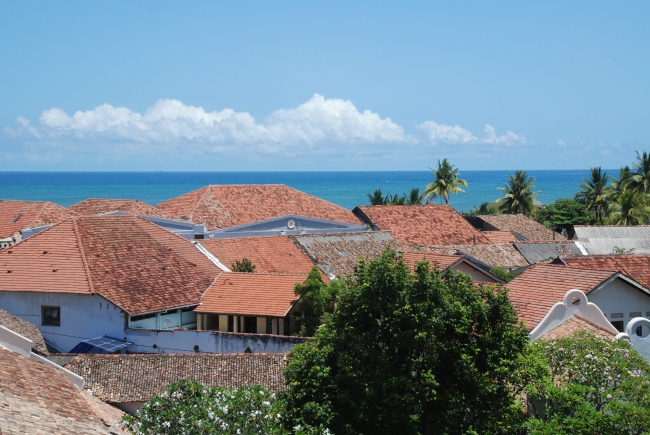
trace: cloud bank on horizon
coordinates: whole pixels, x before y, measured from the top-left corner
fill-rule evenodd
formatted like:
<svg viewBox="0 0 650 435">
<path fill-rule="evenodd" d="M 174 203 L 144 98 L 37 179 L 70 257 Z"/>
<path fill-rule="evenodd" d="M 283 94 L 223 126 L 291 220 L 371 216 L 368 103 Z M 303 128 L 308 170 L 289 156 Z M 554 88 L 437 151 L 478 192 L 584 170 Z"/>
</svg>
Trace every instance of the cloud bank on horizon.
<svg viewBox="0 0 650 435">
<path fill-rule="evenodd" d="M 86 144 L 96 144 L 106 151 L 129 153 L 146 153 L 164 150 L 173 151 L 183 150 L 190 144 L 193 152 L 226 152 L 234 154 L 253 149 L 272 154 L 307 152 L 318 153 L 336 150 L 377 151 L 384 145 L 388 148 L 395 144 L 406 146 L 420 145 L 455 144 L 507 146 L 526 143 L 526 137 L 510 131 L 498 136 L 493 126 L 486 125 L 483 138 L 458 125 L 443 125 L 430 120 L 417 125 L 414 134 L 405 133 L 404 128 L 391 120 L 369 110 L 360 111 L 351 101 L 336 98 L 328 99 L 316 93 L 308 101 L 294 108 L 277 110 L 260 122 L 247 112 L 237 112 L 229 108 L 208 112 L 201 107 L 189 106 L 176 99 L 161 99 L 141 114 L 128 108 L 103 104 L 91 110 L 78 111 L 71 115 L 58 108 L 47 109 L 41 114 L 38 126 L 23 117 L 17 119 L 15 128 L 6 128 L 5 133 L 17 138 L 26 138 L 35 143 L 63 144 L 82 141 Z"/>
</svg>

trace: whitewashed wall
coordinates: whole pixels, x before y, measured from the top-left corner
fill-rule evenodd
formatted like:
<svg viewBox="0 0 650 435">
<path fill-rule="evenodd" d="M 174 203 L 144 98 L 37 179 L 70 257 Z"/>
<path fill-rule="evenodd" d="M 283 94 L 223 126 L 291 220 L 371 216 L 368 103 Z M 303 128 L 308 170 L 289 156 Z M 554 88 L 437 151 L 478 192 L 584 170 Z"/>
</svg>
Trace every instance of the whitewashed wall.
<svg viewBox="0 0 650 435">
<path fill-rule="evenodd" d="M 264 334 L 243 334 L 212 331 L 174 330 L 163 331 L 128 329 L 125 332 L 126 339 L 134 345 L 127 347 L 128 352 L 139 353 L 231 353 L 244 353 L 248 347 L 254 353 L 267 353 L 284 352 L 291 349 L 297 344 L 304 342 L 307 338 L 268 335 Z M 193 348 L 198 345 L 198 352 Z"/>
<path fill-rule="evenodd" d="M 620 279 L 616 279 L 603 288 L 588 295 L 589 301 L 597 305 L 610 322 L 622 320 L 625 328 L 634 317 L 649 317 L 650 307 L 650 297 Z M 613 313 L 623 313 L 623 318 L 612 318 Z"/>
<path fill-rule="evenodd" d="M 461 263 L 453 268 L 456 271 L 462 272 L 472 277 L 473 280 L 477 282 L 495 283 L 495 280 L 488 275 L 477 269 L 465 263 Z"/>
<path fill-rule="evenodd" d="M 45 339 L 62 352 L 68 352 L 84 339 L 99 337 L 106 335 L 120 339 L 124 338 L 125 315 L 121 309 L 99 295 L 34 292 L 16 292 L 0 291 L 0 308 L 36 325 Z M 60 326 L 43 326 L 41 319 L 41 306 L 61 306 Z"/>
</svg>

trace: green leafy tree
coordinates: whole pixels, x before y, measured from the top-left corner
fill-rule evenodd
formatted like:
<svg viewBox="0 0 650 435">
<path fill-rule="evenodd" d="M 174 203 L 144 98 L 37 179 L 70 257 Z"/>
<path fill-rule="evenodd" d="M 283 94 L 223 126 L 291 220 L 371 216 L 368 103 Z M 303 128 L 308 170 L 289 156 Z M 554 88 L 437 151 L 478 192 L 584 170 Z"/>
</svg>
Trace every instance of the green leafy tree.
<svg viewBox="0 0 650 435">
<path fill-rule="evenodd" d="M 460 174 L 457 168 L 449 163 L 445 157 L 442 161 L 438 160 L 438 165 L 437 169 L 430 168 L 434 176 L 434 181 L 428 184 L 424 192 L 424 197 L 440 198 L 440 202 L 444 201 L 445 205 L 449 203 L 449 195 L 458 193 L 465 192 L 461 187 L 467 187 L 468 185 L 467 181 L 459 178 Z"/>
<path fill-rule="evenodd" d="M 575 194 L 575 199 L 585 205 L 587 209 L 593 212 L 601 225 L 603 224 L 603 216 L 607 213 L 609 194 L 608 182 L 614 177 L 602 171 L 601 167 L 593 167 L 591 170 L 591 179 L 583 178 L 586 181 L 578 186 L 582 189 Z"/>
<path fill-rule="evenodd" d="M 371 194 L 367 194 L 367 196 L 371 205 L 386 205 L 388 201 L 387 200 L 383 195 L 380 189 L 376 189 L 373 193 L 371 196 Z"/>
<path fill-rule="evenodd" d="M 410 205 L 421 205 L 424 199 L 425 194 L 420 194 L 420 189 L 418 188 L 412 188 L 408 196 L 404 193 L 405 204 Z"/>
<path fill-rule="evenodd" d="M 533 192 L 535 178 L 529 176 L 526 171 L 517 170 L 514 175 L 508 173 L 508 182 L 506 182 L 504 188 L 500 188 L 505 194 L 496 201 L 500 203 L 499 210 L 505 213 L 512 214 L 522 213 L 528 216 L 532 216 L 535 211 L 534 201 L 536 196 L 539 192 Z"/>
<path fill-rule="evenodd" d="M 320 272 L 317 267 L 313 267 L 305 281 L 301 284 L 296 284 L 294 290 L 295 294 L 300 297 L 296 310 L 299 314 L 291 319 L 292 332 L 294 335 L 307 336 L 312 336 L 318 328 L 325 320 L 326 314 L 333 312 L 337 296 L 340 290 L 340 280 L 333 280 L 329 286 L 323 280 Z"/>
<path fill-rule="evenodd" d="M 286 428 L 307 424 L 314 427 L 326 427 L 337 435 L 362 434 L 485 434 L 512 433 L 524 416 L 518 398 L 523 386 L 536 376 L 533 369 L 540 367 L 530 361 L 528 353 L 528 334 L 520 323 L 504 289 L 474 284 L 467 275 L 430 268 L 426 261 L 417 265 L 413 274 L 402 261 L 395 261 L 395 252 L 389 251 L 370 263 L 361 262 L 340 296 L 334 313 L 311 340 L 297 346 L 291 351 L 285 376 L 290 389 L 286 396 Z"/>
<path fill-rule="evenodd" d="M 466 216 L 474 216 L 489 215 L 493 215 L 498 214 L 498 206 L 493 203 L 484 202 L 477 208 L 475 205 L 473 210 L 463 214 Z"/>
<path fill-rule="evenodd" d="M 513 279 L 517 277 L 517 275 L 510 272 L 505 268 L 503 267 L 497 266 L 499 267 L 494 267 L 490 269 L 490 272 L 507 282 L 509 282 L 513 280 Z"/>
<path fill-rule="evenodd" d="M 565 229 L 570 239 L 574 234 L 574 225 L 589 225 L 595 222 L 595 218 L 585 204 L 573 199 L 564 198 L 558 200 L 539 210 L 536 214 L 536 220 L 555 230 Z"/>
<path fill-rule="evenodd" d="M 150 400 L 134 415 L 126 415 L 123 419 L 122 425 L 135 435 L 169 435 L 186 434 L 190 435 L 211 434 L 286 434 L 280 423 L 282 405 L 271 392 L 261 386 L 253 386 L 237 390 L 203 386 L 194 380 L 183 380 L 178 383 L 170 385 L 165 393 Z"/>
<path fill-rule="evenodd" d="M 632 173 L 628 165 L 620 168 L 619 175 L 618 179 L 612 176 L 612 181 L 609 187 L 608 198 L 610 200 L 619 196 L 626 190 L 626 187 L 629 183 L 632 175 Z"/>
<path fill-rule="evenodd" d="M 249 259 L 245 258 L 241 259 L 243 260 L 236 260 L 231 266 L 231 270 L 232 272 L 236 272 L 253 273 L 256 267 Z"/>
<path fill-rule="evenodd" d="M 647 194 L 650 193 L 650 156 L 645 150 L 642 154 L 636 151 L 637 157 L 637 161 L 633 163 L 634 168 L 627 186 L 634 191 Z"/>
<path fill-rule="evenodd" d="M 650 217 L 650 206 L 647 194 L 630 189 L 626 189 L 620 195 L 613 197 L 610 202 L 608 224 L 624 226 L 639 225 L 647 224 Z"/>
<path fill-rule="evenodd" d="M 588 434 L 610 435 L 627 434 L 650 434 L 650 364 L 625 341 L 598 338 L 585 331 L 580 331 L 574 337 L 551 340 L 536 340 L 533 345 L 534 351 L 540 355 L 550 368 L 549 378 L 543 387 L 533 392 L 537 399 L 531 402 L 531 413 L 533 417 L 527 424 L 531 435 Z"/>
</svg>

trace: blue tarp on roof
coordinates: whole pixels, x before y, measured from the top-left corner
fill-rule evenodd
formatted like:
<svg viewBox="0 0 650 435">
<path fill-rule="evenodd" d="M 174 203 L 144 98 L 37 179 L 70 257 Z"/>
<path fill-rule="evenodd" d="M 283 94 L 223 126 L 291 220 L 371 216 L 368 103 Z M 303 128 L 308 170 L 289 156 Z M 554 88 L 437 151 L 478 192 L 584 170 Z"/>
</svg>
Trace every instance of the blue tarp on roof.
<svg viewBox="0 0 650 435">
<path fill-rule="evenodd" d="M 87 354 L 85 353 L 103 354 L 116 352 L 134 343 L 106 336 L 101 337 L 88 339 L 81 342 L 70 351 L 70 353 L 78 353 Z"/>
</svg>

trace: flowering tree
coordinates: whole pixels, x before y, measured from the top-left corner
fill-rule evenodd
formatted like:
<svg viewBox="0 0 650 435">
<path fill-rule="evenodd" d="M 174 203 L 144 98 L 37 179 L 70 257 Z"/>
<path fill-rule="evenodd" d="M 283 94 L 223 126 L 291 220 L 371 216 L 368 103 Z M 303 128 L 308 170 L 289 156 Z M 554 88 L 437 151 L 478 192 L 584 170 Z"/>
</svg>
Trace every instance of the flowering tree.
<svg viewBox="0 0 650 435">
<path fill-rule="evenodd" d="M 186 434 L 190 435 L 211 434 L 282 434 L 279 422 L 281 415 L 281 403 L 267 389 L 257 386 L 253 386 L 239 390 L 207 387 L 193 380 L 183 380 L 176 384 L 170 385 L 165 393 L 152 399 L 144 405 L 136 415 L 123 417 L 123 426 L 135 435 L 155 434 L 166 435 Z"/>
<path fill-rule="evenodd" d="M 637 434 L 650 434 L 650 365 L 627 342 L 598 338 L 582 330 L 573 337 L 553 340 L 537 340 L 532 347 L 549 363 L 550 377 L 545 387 L 533 392 L 537 398 L 531 402 L 532 417 L 528 423 L 530 434 Z"/>
</svg>

